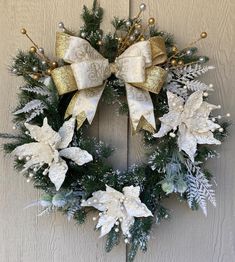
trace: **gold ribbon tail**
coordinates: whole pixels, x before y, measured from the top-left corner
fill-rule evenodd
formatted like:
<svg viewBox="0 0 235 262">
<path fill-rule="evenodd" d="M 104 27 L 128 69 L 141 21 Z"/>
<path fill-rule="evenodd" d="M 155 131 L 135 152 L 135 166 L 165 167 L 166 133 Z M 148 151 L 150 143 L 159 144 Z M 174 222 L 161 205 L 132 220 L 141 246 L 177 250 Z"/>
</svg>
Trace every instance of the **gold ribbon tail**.
<svg viewBox="0 0 235 262">
<path fill-rule="evenodd" d="M 137 88 L 127 83 L 126 84 L 125 83 L 126 87 L 127 98 L 129 109 L 130 117 L 134 133 L 141 129 L 144 129 L 152 133 L 155 131 L 156 127 L 153 104 L 150 96 L 149 92 L 142 89 Z"/>
</svg>

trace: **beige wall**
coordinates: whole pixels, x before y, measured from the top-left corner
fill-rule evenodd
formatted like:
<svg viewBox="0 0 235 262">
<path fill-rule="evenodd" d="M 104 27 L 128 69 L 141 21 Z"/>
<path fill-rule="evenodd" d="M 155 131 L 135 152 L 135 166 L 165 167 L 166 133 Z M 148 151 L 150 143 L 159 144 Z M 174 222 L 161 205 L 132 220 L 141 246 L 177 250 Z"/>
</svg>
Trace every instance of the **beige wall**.
<svg viewBox="0 0 235 262">
<path fill-rule="evenodd" d="M 69 223 L 59 214 L 37 218 L 38 209 L 34 208 L 23 210 L 24 206 L 37 198 L 38 192 L 19 175 L 13 170 L 12 161 L 1 153 L 0 173 L 0 262 L 7 262 L 104 262 L 124 262 L 126 255 L 125 245 L 121 245 L 110 254 L 104 253 L 104 239 L 98 240 L 98 233 L 93 232 L 94 224 L 90 219 L 85 226 L 76 226 L 73 221 Z M 171 199 L 165 203 L 173 211 L 172 220 L 164 223 L 160 227 L 155 226 L 150 240 L 148 253 L 144 255 L 140 254 L 136 262 L 148 261 L 169 262 L 235 262 L 235 200 L 234 181 L 235 130 L 232 126 L 230 139 L 220 148 L 221 158 L 216 161 L 210 161 L 209 166 L 215 174 L 218 183 L 217 192 L 218 207 L 209 209 L 209 214 L 206 219 L 201 212 L 191 212 L 184 203 L 180 205 L 175 199 Z M 204 81 L 213 83 L 217 91 L 212 97 L 213 102 L 222 104 L 224 113 L 231 112 L 233 121 L 235 117 L 235 53 L 234 48 L 235 0 L 145 0 L 148 8 L 144 15 L 145 20 L 150 16 L 155 16 L 161 28 L 175 34 L 177 43 L 182 47 L 198 36 L 201 31 L 207 31 L 209 36 L 207 40 L 199 43 L 201 53 L 211 57 L 211 64 L 216 65 L 216 70 L 208 74 Z M 0 50 L 1 54 L 0 71 L 1 92 L 0 97 L 0 131 L 12 132 L 11 116 L 10 112 L 15 107 L 17 87 L 20 83 L 19 79 L 11 78 L 7 71 L 7 66 L 10 62 L 10 57 L 15 55 L 17 49 L 27 49 L 31 44 L 19 33 L 20 27 L 26 27 L 34 39 L 44 47 L 48 54 L 53 55 L 54 37 L 58 22 L 62 20 L 66 25 L 77 29 L 80 25 L 80 14 L 83 4 L 91 4 L 92 0 L 0 0 Z M 118 117 L 114 116 L 114 108 L 108 108 L 103 106 L 99 111 L 93 126 L 92 133 L 105 141 L 118 147 L 116 155 L 111 160 L 116 167 L 123 168 L 130 164 L 141 160 L 143 156 L 142 148 L 138 136 L 132 138 L 128 132 L 128 122 L 125 116 Z M 125 17 L 136 14 L 140 0 L 100 0 L 105 10 L 104 28 L 108 31 L 110 27 L 109 22 L 114 15 Z"/>
</svg>

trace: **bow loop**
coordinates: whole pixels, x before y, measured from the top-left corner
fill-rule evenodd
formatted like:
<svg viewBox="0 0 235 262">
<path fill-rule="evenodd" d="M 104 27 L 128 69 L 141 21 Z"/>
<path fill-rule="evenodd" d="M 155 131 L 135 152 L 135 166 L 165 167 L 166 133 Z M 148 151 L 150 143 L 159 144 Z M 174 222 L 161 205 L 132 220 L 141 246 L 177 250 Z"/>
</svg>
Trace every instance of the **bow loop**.
<svg viewBox="0 0 235 262">
<path fill-rule="evenodd" d="M 142 42 L 138 42 L 132 45 L 122 53 L 119 57 L 119 58 L 128 57 L 131 59 L 133 58 L 131 57 L 143 57 L 145 61 L 145 67 L 148 67 L 152 65 L 152 58 L 151 49 L 151 45 L 149 41 L 140 41 Z"/>
<path fill-rule="evenodd" d="M 121 57 L 116 59 L 116 62 L 115 60 L 118 69 L 116 73 L 116 77 L 121 79 L 125 82 L 129 83 L 133 83 L 137 82 L 140 83 L 145 81 L 145 58 L 142 56 L 137 56 L 135 57 Z"/>
<path fill-rule="evenodd" d="M 71 36 L 65 33 L 57 32 L 56 37 L 56 55 L 57 57 L 62 59 L 66 62 L 70 63 L 79 62 L 90 60 L 104 59 L 104 57 L 97 51 L 85 40 L 81 38 L 77 37 Z"/>
<path fill-rule="evenodd" d="M 99 59 L 95 60 L 89 60 L 81 62 L 73 63 L 71 66 L 78 88 L 78 90 L 87 89 L 85 88 L 90 88 L 102 85 L 104 81 L 105 80 L 110 76 L 111 72 L 109 67 L 109 63 L 107 59 Z"/>
</svg>

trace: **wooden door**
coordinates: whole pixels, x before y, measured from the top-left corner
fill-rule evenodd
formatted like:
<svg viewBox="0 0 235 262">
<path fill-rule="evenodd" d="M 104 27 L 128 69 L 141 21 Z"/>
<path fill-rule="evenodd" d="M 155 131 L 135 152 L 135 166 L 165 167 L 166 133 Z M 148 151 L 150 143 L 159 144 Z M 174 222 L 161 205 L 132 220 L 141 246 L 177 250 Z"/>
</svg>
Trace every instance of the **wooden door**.
<svg viewBox="0 0 235 262">
<path fill-rule="evenodd" d="M 114 249 L 109 255 L 104 252 L 104 239 L 98 239 L 98 233 L 93 232 L 94 224 L 91 218 L 83 227 L 75 225 L 59 214 L 37 218 L 38 208 L 22 209 L 30 202 L 38 197 L 38 192 L 19 175 L 15 171 L 12 165 L 12 160 L 1 152 L 0 167 L 1 171 L 0 180 L 0 261 L 5 262 L 105 262 L 126 261 L 126 247 L 122 244 Z M 215 174 L 218 185 L 217 190 L 217 199 L 218 207 L 209 209 L 207 218 L 200 212 L 191 212 L 186 205 L 178 203 L 173 197 L 164 204 L 172 210 L 172 219 L 158 226 L 154 226 L 147 255 L 139 254 L 135 261 L 158 262 L 228 262 L 235 261 L 235 181 L 234 169 L 235 141 L 233 137 L 235 130 L 232 125 L 230 137 L 220 149 L 221 157 L 216 161 L 210 161 L 209 166 Z M 222 104 L 224 108 L 224 113 L 231 112 L 233 121 L 235 117 L 235 73 L 234 29 L 235 23 L 235 0 L 144 0 L 148 7 L 144 15 L 145 20 L 152 16 L 156 17 L 157 22 L 162 29 L 173 33 L 178 44 L 183 47 L 197 36 L 202 31 L 208 31 L 208 39 L 198 44 L 202 54 L 207 54 L 211 59 L 210 63 L 216 66 L 216 70 L 212 72 L 205 78 L 206 82 L 214 84 L 216 91 L 212 98 L 213 102 Z M 11 113 L 16 102 L 17 88 L 20 84 L 20 80 L 10 76 L 7 69 L 11 57 L 16 53 L 17 49 L 26 49 L 30 46 L 28 41 L 19 33 L 20 27 L 26 27 L 34 39 L 53 56 L 55 36 L 58 22 L 62 20 L 67 25 L 72 28 L 80 28 L 80 15 L 83 4 L 91 5 L 93 0 L 0 0 L 0 33 L 1 37 L 0 46 L 1 53 L 0 74 L 1 93 L 0 100 L 0 129 L 4 132 L 12 132 Z M 131 136 L 128 120 L 125 116 L 116 116 L 114 106 L 101 106 L 92 127 L 92 134 L 113 145 L 118 149 L 110 161 L 117 168 L 124 169 L 131 164 L 143 161 L 143 153 L 139 135 Z M 141 0 L 99 0 L 105 11 L 103 27 L 106 31 L 111 30 L 110 21 L 113 16 L 125 17 L 136 15 Z"/>
</svg>

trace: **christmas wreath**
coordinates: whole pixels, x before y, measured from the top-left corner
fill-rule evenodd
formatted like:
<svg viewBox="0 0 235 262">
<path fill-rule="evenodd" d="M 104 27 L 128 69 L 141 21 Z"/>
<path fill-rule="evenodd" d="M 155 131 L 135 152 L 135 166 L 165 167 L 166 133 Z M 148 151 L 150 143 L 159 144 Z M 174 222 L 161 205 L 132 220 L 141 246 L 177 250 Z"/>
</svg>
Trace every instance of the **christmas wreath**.
<svg viewBox="0 0 235 262">
<path fill-rule="evenodd" d="M 12 141 L 4 144 L 4 151 L 15 156 L 15 167 L 36 187 L 45 191 L 36 203 L 43 209 L 40 215 L 51 212 L 61 211 L 78 222 L 83 224 L 88 213 L 98 210 L 93 219 L 102 236 L 107 235 L 106 251 L 110 251 L 122 239 L 129 245 L 128 254 L 129 261 L 133 260 L 138 249 L 146 250 L 152 224 L 168 218 L 168 210 L 162 206 L 162 201 L 172 193 L 181 201 L 186 201 L 191 209 L 201 208 L 206 215 L 207 200 L 216 205 L 214 190 L 212 188 L 212 175 L 205 167 L 206 160 L 218 156 L 217 152 L 208 145 L 219 145 L 227 135 L 228 121 L 221 121 L 222 115 L 212 115 L 212 111 L 222 106 L 208 103 L 208 92 L 213 91 L 213 85 L 201 82 L 198 77 L 214 68 L 205 64 L 209 58 L 205 56 L 198 56 L 195 45 L 198 41 L 207 37 L 207 33 L 202 31 L 200 38 L 181 50 L 176 47 L 172 35 L 158 30 L 154 18 L 149 18 L 147 27 L 142 21 L 141 16 L 146 7 L 141 3 L 137 17 L 126 19 L 113 18 L 114 33 L 104 34 L 100 27 L 104 10 L 94 1 L 91 11 L 84 5 L 82 16 L 84 24 L 78 33 L 71 31 L 60 22 L 58 27 L 62 30 L 56 34 L 56 53 L 57 61 L 52 61 L 45 55 L 44 50 L 33 41 L 25 28 L 20 31 L 33 43 L 28 52 L 20 51 L 14 59 L 10 70 L 14 75 L 23 77 L 26 83 L 20 88 L 19 104 L 13 114 L 17 134 L 1 134 L 1 138 L 7 138 Z M 142 132 L 143 140 L 149 160 L 145 164 L 131 166 L 125 171 L 114 170 L 105 160 L 113 153 L 112 147 L 87 135 L 86 131 L 95 115 L 99 103 L 119 104 L 121 113 L 129 115 L 133 136 L 137 132 Z"/>
</svg>

